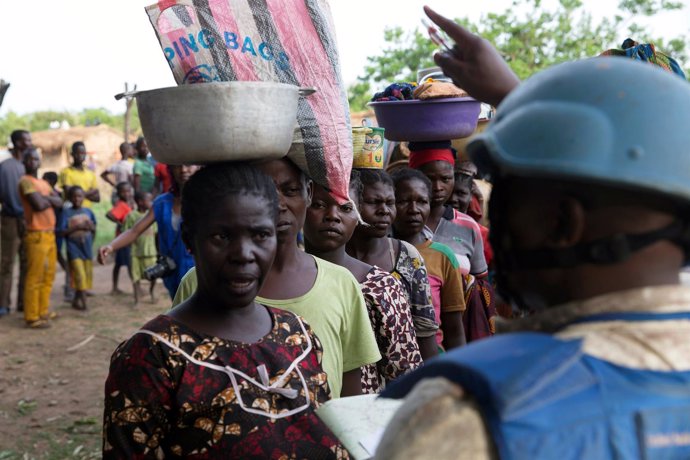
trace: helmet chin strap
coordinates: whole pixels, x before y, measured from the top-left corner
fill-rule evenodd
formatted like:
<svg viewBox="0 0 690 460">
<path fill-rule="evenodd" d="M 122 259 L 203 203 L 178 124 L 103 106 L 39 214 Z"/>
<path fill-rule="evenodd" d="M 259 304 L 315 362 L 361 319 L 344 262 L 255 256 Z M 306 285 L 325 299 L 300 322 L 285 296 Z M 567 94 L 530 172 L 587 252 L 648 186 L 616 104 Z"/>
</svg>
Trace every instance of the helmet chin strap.
<svg viewBox="0 0 690 460">
<path fill-rule="evenodd" d="M 626 261 L 633 253 L 659 241 L 667 240 L 679 245 L 687 251 L 690 246 L 690 225 L 681 221 L 675 221 L 669 225 L 660 229 L 638 234 L 630 234 L 620 233 L 564 249 L 511 250 L 502 258 L 501 263 L 505 264 L 503 268 L 510 271 L 530 269 L 569 268 L 584 264 L 607 265 Z"/>
<path fill-rule="evenodd" d="M 618 233 L 611 236 L 580 244 L 564 249 L 542 249 L 526 250 L 514 249 L 506 220 L 509 205 L 505 197 L 506 190 L 500 186 L 495 186 L 489 209 L 491 228 L 490 238 L 495 254 L 497 290 L 503 299 L 524 311 L 532 311 L 540 307 L 531 304 L 520 291 L 519 287 L 512 287 L 508 281 L 510 273 L 527 270 L 570 268 L 585 264 L 604 265 L 620 263 L 626 260 L 634 253 L 659 241 L 666 240 L 678 245 L 685 251 L 686 259 L 690 262 L 690 223 L 678 219 L 665 227 L 648 232 L 635 234 Z"/>
<path fill-rule="evenodd" d="M 690 224 L 680 221 L 675 221 L 668 226 L 649 232 L 637 234 L 627 234 L 621 233 L 608 237 L 577 245 L 571 248 L 556 250 L 515 250 L 500 245 L 496 245 L 496 277 L 499 293 L 503 298 L 523 311 L 532 311 L 540 307 L 536 305 L 531 305 L 518 289 L 510 289 L 508 281 L 508 274 L 515 271 L 544 269 L 569 268 L 584 264 L 607 265 L 625 261 L 635 252 L 647 247 L 656 242 L 664 240 L 670 241 L 682 247 L 687 255 L 690 254 Z"/>
</svg>

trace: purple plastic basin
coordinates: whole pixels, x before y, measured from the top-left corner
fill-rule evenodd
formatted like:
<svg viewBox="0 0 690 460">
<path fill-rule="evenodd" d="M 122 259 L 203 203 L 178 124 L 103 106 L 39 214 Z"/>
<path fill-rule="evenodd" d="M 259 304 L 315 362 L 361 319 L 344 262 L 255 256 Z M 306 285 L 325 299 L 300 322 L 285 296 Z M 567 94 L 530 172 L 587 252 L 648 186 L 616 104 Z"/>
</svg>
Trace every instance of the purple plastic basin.
<svg viewBox="0 0 690 460">
<path fill-rule="evenodd" d="M 480 102 L 470 97 L 427 100 L 415 100 L 372 102 L 367 104 L 373 108 L 379 126 L 385 128 L 384 138 L 391 141 L 413 141 L 417 142 L 456 139 L 470 136 L 476 128 L 481 107 Z"/>
</svg>

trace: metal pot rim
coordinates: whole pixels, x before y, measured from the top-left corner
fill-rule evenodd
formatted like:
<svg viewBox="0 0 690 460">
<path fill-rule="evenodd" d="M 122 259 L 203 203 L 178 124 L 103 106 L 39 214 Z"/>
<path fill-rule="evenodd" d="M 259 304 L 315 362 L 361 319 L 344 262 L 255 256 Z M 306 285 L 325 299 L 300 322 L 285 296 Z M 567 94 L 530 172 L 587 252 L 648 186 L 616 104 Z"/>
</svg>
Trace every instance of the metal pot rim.
<svg viewBox="0 0 690 460">
<path fill-rule="evenodd" d="M 187 85 L 182 85 L 139 91 L 131 91 L 117 94 L 114 96 L 117 101 L 123 98 L 138 97 L 144 95 L 173 92 L 184 92 L 207 91 L 211 88 L 226 87 L 238 87 L 243 89 L 252 88 L 275 88 L 298 92 L 300 96 L 308 96 L 317 91 L 313 88 L 301 87 L 287 83 L 256 81 L 231 81 L 227 82 L 211 82 L 199 84 Z"/>
</svg>

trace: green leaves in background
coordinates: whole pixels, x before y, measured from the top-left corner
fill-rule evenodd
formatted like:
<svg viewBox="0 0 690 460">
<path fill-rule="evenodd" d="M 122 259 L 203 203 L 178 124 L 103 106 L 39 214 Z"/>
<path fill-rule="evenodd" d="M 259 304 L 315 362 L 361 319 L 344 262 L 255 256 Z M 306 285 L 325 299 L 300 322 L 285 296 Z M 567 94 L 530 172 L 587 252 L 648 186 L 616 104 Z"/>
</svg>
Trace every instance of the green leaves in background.
<svg viewBox="0 0 690 460">
<path fill-rule="evenodd" d="M 595 20 L 585 8 L 581 0 L 558 0 L 556 7 L 548 8 L 543 6 L 541 0 L 514 0 L 512 6 L 503 12 L 484 14 L 476 24 L 465 18 L 455 19 L 459 23 L 493 43 L 519 77 L 523 80 L 538 71 L 558 63 L 595 56 L 607 49 L 620 47 L 624 39 L 630 37 L 641 43 L 654 43 L 657 48 L 674 58 L 682 65 L 687 62 L 689 46 L 687 38 L 679 30 L 676 37 L 667 41 L 649 35 L 648 29 L 637 22 L 641 17 L 653 17 L 662 12 L 682 9 L 682 3 L 665 0 L 620 0 L 617 16 Z M 366 104 L 374 93 L 382 90 L 393 81 L 416 81 L 416 70 L 435 65 L 432 57 L 437 48 L 427 37 L 425 31 L 406 32 L 398 27 L 384 30 L 387 46 L 379 52 L 367 58 L 368 63 L 358 81 L 348 88 L 350 106 L 352 111 L 366 110 Z"/>
<path fill-rule="evenodd" d="M 121 131 L 124 131 L 124 116 L 120 114 L 114 114 L 104 108 L 88 108 L 78 112 L 46 110 L 21 115 L 11 111 L 4 116 L 0 118 L 0 149 L 4 147 L 9 141 L 10 133 L 16 129 L 27 129 L 32 132 L 50 129 L 50 123 L 56 121 L 60 122 L 65 121 L 71 126 L 105 124 Z M 137 135 L 142 134 L 137 110 L 132 110 L 130 133 Z"/>
</svg>

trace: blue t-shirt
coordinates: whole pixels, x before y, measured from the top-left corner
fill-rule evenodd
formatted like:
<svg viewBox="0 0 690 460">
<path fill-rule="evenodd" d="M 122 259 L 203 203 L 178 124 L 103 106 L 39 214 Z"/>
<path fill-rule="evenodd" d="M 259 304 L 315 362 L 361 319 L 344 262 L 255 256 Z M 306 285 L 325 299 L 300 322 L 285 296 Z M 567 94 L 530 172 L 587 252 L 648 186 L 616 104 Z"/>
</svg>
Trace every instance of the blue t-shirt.
<svg viewBox="0 0 690 460">
<path fill-rule="evenodd" d="M 181 236 L 181 220 L 179 215 L 173 220 L 173 203 L 174 197 L 172 193 L 165 193 L 155 198 L 152 207 L 158 231 L 159 253 L 170 257 L 176 262 L 176 268 L 171 275 L 163 278 L 164 284 L 168 290 L 171 297 L 173 299 L 182 278 L 194 265 L 194 261 L 193 257 L 187 250 Z"/>
<path fill-rule="evenodd" d="M 69 260 L 79 259 L 88 260 L 92 260 L 93 256 L 93 233 L 89 231 L 79 231 L 81 232 L 71 234 L 65 237 L 67 248 L 67 255 Z M 58 226 L 58 231 L 62 232 L 81 223 L 86 220 L 90 220 L 96 225 L 96 219 L 92 211 L 87 208 L 82 207 L 78 209 L 70 208 L 64 208 Z"/>
</svg>

